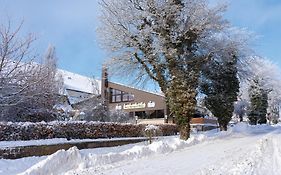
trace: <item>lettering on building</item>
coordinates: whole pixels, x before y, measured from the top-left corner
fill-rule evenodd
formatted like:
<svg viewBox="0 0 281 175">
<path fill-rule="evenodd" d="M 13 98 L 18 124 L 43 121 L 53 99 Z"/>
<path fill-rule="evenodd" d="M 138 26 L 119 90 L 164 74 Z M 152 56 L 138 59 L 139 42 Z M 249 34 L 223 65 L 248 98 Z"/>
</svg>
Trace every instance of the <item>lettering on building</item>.
<svg viewBox="0 0 281 175">
<path fill-rule="evenodd" d="M 151 101 L 149 101 L 147 105 L 148 108 L 154 108 L 155 106 L 155 102 Z"/>
<path fill-rule="evenodd" d="M 117 110 L 122 110 L 122 106 L 118 104 L 117 104 L 115 108 Z"/>
<path fill-rule="evenodd" d="M 147 105 L 143 102 L 139 102 L 141 103 L 134 103 L 124 104 L 123 109 L 126 109 L 124 110 L 129 109 L 136 109 L 145 108 L 146 106 Z"/>
</svg>

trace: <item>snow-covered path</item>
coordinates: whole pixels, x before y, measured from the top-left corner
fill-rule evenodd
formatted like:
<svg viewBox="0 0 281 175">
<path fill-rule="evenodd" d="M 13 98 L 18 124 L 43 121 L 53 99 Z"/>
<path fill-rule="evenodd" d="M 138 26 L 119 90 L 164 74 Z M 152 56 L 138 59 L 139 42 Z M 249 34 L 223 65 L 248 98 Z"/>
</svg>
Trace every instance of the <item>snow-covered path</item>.
<svg viewBox="0 0 281 175">
<path fill-rule="evenodd" d="M 59 151 L 25 171 L 21 175 L 43 175 L 47 174 L 60 175 L 132 175 L 144 175 L 148 174 L 159 175 L 227 175 L 281 175 L 281 125 L 275 126 L 249 126 L 245 124 L 240 124 L 226 132 L 220 132 L 212 131 L 194 135 L 187 141 L 182 141 L 175 137 L 170 137 L 158 140 L 150 145 L 131 145 L 126 149 L 104 148 L 103 153 L 87 152 L 80 151 L 75 148 L 65 151 Z"/>
<path fill-rule="evenodd" d="M 249 137 L 237 140 L 232 138 L 233 145 L 237 145 L 236 149 L 231 150 L 220 147 L 222 153 L 218 152 L 218 155 L 220 158 L 210 165 L 200 170 L 197 174 L 208 175 L 217 174 L 246 175 L 281 175 L 281 151 L 276 152 L 276 149 L 281 149 L 280 144 L 281 138 L 279 134 L 273 133 L 269 134 Z M 274 164 L 272 159 L 278 159 Z"/>
</svg>

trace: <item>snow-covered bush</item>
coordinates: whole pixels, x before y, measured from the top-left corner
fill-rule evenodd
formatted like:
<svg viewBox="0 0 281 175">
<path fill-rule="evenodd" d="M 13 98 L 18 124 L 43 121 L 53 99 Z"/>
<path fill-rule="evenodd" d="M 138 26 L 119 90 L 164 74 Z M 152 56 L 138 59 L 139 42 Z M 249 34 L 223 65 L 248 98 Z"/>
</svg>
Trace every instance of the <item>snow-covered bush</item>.
<svg viewBox="0 0 281 175">
<path fill-rule="evenodd" d="M 144 129 L 144 134 L 149 140 L 149 144 L 153 143 L 152 142 L 153 137 L 154 137 L 160 134 L 160 128 L 158 126 L 152 125 L 147 125 Z"/>
<path fill-rule="evenodd" d="M 128 113 L 125 112 L 120 110 L 113 110 L 111 111 L 110 112 L 110 122 L 125 123 L 132 123 L 134 122 L 134 118 L 131 118 Z"/>
</svg>

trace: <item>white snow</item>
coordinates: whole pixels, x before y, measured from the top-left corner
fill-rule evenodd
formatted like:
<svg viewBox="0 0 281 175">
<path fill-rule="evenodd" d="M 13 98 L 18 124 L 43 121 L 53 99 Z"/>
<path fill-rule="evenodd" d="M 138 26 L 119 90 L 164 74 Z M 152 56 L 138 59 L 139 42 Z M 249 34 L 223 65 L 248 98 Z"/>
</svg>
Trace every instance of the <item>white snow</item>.
<svg viewBox="0 0 281 175">
<path fill-rule="evenodd" d="M 218 132 L 214 130 L 204 133 L 193 134 L 187 141 L 182 141 L 175 137 L 166 137 L 158 140 L 149 145 L 142 143 L 127 146 L 120 147 L 92 149 L 84 151 L 80 151 L 74 147 L 66 151 L 61 150 L 47 157 L 25 171 L 20 174 L 22 175 L 59 174 L 72 175 L 76 174 L 83 175 L 97 174 L 128 175 L 132 174 L 136 175 L 151 174 L 157 175 L 180 174 L 199 174 L 203 175 L 210 174 L 218 175 L 221 174 L 256 175 L 269 174 L 274 175 L 281 174 L 281 125 L 273 126 L 266 125 L 256 126 L 249 126 L 243 123 L 229 129 L 227 132 Z M 0 168 L 3 168 L 1 161 L 0 162 Z M 3 172 L 9 174 L 7 170 Z"/>
<path fill-rule="evenodd" d="M 145 127 L 145 131 L 154 131 L 159 130 L 159 127 L 154 125 L 148 125 Z"/>
<path fill-rule="evenodd" d="M 84 76 L 74 73 L 64 70 L 59 69 L 58 72 L 62 77 L 64 81 L 64 87 L 67 89 L 75 90 L 92 94 L 99 94 L 101 89 L 101 81 L 88 77 Z M 96 87 L 97 86 L 99 87 Z"/>
<path fill-rule="evenodd" d="M 14 175 L 23 172 L 30 167 L 39 162 L 47 158 L 47 156 L 44 156 L 40 157 L 30 157 L 13 160 L 5 159 L 0 159 L 0 175 Z"/>
<path fill-rule="evenodd" d="M 32 166 L 43 160 L 47 159 L 47 156 L 43 156 L 39 157 L 29 157 L 13 160 L 0 159 L 0 175 L 13 175 L 18 174 L 25 171 Z M 121 152 L 125 150 L 129 149 L 139 144 L 141 145 L 144 143 L 139 143 L 135 144 L 130 144 L 121 146 L 113 147 L 100 148 L 90 149 L 86 149 L 80 150 L 81 153 L 85 155 L 92 154 L 97 154 L 95 155 L 102 154 L 106 154 L 112 152 Z"/>
</svg>

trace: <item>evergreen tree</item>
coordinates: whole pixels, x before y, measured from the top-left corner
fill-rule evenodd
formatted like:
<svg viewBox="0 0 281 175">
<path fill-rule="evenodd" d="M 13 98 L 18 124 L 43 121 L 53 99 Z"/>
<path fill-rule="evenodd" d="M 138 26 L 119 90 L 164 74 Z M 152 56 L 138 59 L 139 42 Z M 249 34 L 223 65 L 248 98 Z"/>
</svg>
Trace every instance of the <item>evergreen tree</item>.
<svg viewBox="0 0 281 175">
<path fill-rule="evenodd" d="M 225 131 L 227 130 L 227 126 L 232 117 L 234 109 L 234 103 L 237 99 L 239 91 L 239 81 L 237 75 L 237 58 L 234 54 L 229 60 L 225 61 L 221 61 L 215 60 L 211 62 L 208 66 L 203 72 L 203 77 L 204 75 L 203 82 L 201 88 L 202 92 L 206 95 L 205 102 L 206 107 L 210 110 L 215 117 L 217 117 L 220 129 L 220 130 Z"/>
<path fill-rule="evenodd" d="M 266 122 L 266 117 L 268 105 L 268 90 L 264 89 L 261 84 L 259 79 L 258 78 L 254 78 L 252 81 L 252 83 L 249 89 L 250 102 L 250 111 L 248 115 L 249 123 L 253 125 L 260 124 L 265 124 Z"/>
</svg>

